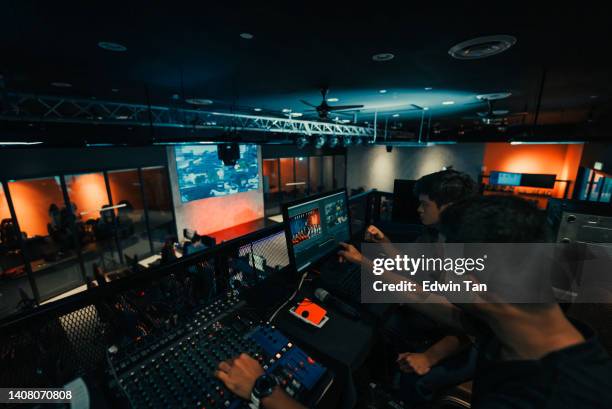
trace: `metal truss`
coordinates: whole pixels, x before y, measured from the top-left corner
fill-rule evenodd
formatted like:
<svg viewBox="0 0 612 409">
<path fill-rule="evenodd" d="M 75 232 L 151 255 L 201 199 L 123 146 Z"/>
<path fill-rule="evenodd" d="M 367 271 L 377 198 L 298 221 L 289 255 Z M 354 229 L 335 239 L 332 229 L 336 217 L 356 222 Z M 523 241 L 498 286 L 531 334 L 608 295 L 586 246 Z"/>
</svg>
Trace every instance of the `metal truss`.
<svg viewBox="0 0 612 409">
<path fill-rule="evenodd" d="M 376 138 L 376 128 L 269 116 L 246 115 L 238 113 L 218 112 L 161 106 L 153 106 L 86 99 L 67 98 L 16 93 L 5 93 L 0 103 L 0 120 L 38 122 L 77 123 L 88 124 L 190 128 L 230 132 L 249 131 L 285 134 L 308 135 L 332 135 L 340 137 L 347 136 L 373 140 Z"/>
</svg>

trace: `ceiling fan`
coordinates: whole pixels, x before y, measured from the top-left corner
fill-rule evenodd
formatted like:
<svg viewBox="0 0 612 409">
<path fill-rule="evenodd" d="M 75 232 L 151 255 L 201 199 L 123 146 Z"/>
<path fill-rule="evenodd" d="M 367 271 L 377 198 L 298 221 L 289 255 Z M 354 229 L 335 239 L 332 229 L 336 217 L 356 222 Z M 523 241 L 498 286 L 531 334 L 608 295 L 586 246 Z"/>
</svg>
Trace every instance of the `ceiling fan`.
<svg viewBox="0 0 612 409">
<path fill-rule="evenodd" d="M 512 116 L 516 116 L 527 115 L 527 112 L 510 113 L 510 111 L 506 109 L 493 109 L 493 103 L 494 99 L 478 96 L 479 102 L 476 103 L 481 103 L 485 102 L 487 105 L 487 111 L 476 112 L 476 116 L 470 117 L 466 117 L 463 119 L 479 120 L 487 125 L 493 125 L 498 124 L 505 121 L 508 117 Z"/>
<path fill-rule="evenodd" d="M 315 109 L 310 112 L 317 112 L 319 118 L 324 120 L 329 119 L 329 113 L 332 112 L 340 114 L 343 113 L 338 111 L 356 110 L 365 107 L 362 105 L 338 105 L 332 106 L 328 104 L 327 99 L 327 95 L 329 91 L 328 87 L 323 87 L 319 90 L 322 96 L 322 101 L 319 105 L 315 105 L 300 98 L 300 102 Z"/>
</svg>

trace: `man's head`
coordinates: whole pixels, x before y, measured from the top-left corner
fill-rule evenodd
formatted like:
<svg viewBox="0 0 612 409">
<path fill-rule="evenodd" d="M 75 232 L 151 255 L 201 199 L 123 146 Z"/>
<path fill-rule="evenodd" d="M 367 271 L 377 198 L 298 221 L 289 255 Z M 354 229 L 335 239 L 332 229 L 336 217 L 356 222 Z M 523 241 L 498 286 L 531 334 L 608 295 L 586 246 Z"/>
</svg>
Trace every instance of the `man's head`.
<svg viewBox="0 0 612 409">
<path fill-rule="evenodd" d="M 198 245 L 202 243 L 202 238 L 199 234 L 195 233 L 192 238 L 191 241 L 192 245 Z"/>
<path fill-rule="evenodd" d="M 545 242 L 549 237 L 544 215 L 532 204 L 518 197 L 506 196 L 492 196 L 476 196 L 457 202 L 444 211 L 440 220 L 440 229 L 446 238 L 446 242 L 467 243 L 528 243 Z"/>
<path fill-rule="evenodd" d="M 476 191 L 476 184 L 470 176 L 464 173 L 453 170 L 445 170 L 424 176 L 417 181 L 415 187 L 414 192 L 419 200 L 419 206 L 417 210 L 423 224 L 428 225 L 433 225 L 439 223 L 441 212 L 453 203 L 467 198 L 474 195 Z"/>
</svg>

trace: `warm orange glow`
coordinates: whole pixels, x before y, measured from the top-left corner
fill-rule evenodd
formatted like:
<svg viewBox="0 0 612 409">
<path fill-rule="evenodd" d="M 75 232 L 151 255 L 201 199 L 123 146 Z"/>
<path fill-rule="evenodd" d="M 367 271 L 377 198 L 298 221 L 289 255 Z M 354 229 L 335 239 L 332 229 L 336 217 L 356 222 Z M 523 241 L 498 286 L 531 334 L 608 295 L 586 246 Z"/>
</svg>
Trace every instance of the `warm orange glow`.
<svg viewBox="0 0 612 409">
<path fill-rule="evenodd" d="M 50 221 L 49 212 L 49 206 L 54 203 L 60 208 L 64 207 L 64 201 L 59 181 L 53 178 L 48 178 L 44 179 L 26 180 L 13 182 L 9 182 L 9 188 L 15 209 L 18 222 L 21 230 L 27 233 L 29 238 L 36 235 L 43 236 L 47 236 L 48 232 L 47 225 Z"/>
<path fill-rule="evenodd" d="M 109 204 L 103 173 L 92 173 L 80 175 L 66 176 L 66 182 L 69 193 L 70 201 L 76 205 L 76 215 L 84 220 L 101 218 L 99 210 L 105 205 Z"/>
<path fill-rule="evenodd" d="M 521 173 L 555 174 L 558 179 L 564 179 L 572 181 L 568 194 L 573 190 L 583 148 L 581 144 L 559 145 L 513 145 L 506 143 L 486 143 L 483 164 L 486 168 L 486 173 L 493 171 L 499 171 Z M 552 197 L 562 197 L 566 184 L 557 182 L 553 191 Z M 521 187 L 520 191 L 534 193 L 541 189 L 533 189 Z"/>
<path fill-rule="evenodd" d="M 132 171 L 109 172 L 108 175 L 110 188 L 113 201 L 113 204 L 117 205 L 120 201 L 127 200 L 136 209 L 144 209 L 143 205 L 139 179 L 137 170 L 130 170 Z"/>
<path fill-rule="evenodd" d="M 11 218 L 10 212 L 4 191 L 1 185 L 0 186 L 0 221 L 9 218 Z"/>
</svg>

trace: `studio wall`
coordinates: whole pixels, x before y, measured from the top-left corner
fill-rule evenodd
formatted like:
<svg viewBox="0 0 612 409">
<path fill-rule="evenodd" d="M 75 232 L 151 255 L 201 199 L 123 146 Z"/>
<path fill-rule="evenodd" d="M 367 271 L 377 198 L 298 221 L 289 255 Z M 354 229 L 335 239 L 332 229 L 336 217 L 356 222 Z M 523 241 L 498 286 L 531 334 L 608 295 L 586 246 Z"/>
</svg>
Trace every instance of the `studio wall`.
<svg viewBox="0 0 612 409">
<path fill-rule="evenodd" d="M 452 145 L 440 145 L 428 147 L 394 147 L 392 152 L 387 152 L 385 146 L 353 146 L 348 149 L 347 158 L 348 167 L 347 172 L 347 189 L 353 189 L 361 187 L 367 189 L 377 189 L 381 191 L 392 192 L 395 179 L 417 179 L 424 175 L 438 171 L 444 167 L 453 166 L 453 168 L 467 173 L 476 179 L 481 170 L 484 152 L 484 144 L 478 143 L 468 143 Z"/>
<path fill-rule="evenodd" d="M 573 189 L 583 150 L 583 144 L 526 145 L 512 145 L 508 143 L 486 143 L 483 161 L 485 172 L 498 171 L 521 173 L 555 174 L 559 180 L 572 180 L 568 190 L 568 197 L 570 197 Z M 558 197 L 562 196 L 566 184 L 556 183 L 553 196 Z"/>
<path fill-rule="evenodd" d="M 181 201 L 178 186 L 178 180 L 175 155 L 173 147 L 168 147 L 167 152 L 172 194 L 175 210 L 177 231 L 181 240 L 184 227 L 195 230 L 200 234 L 209 234 L 264 217 L 264 210 L 261 149 L 258 151 L 260 189 L 221 197 L 214 197 L 183 203 Z"/>
</svg>

